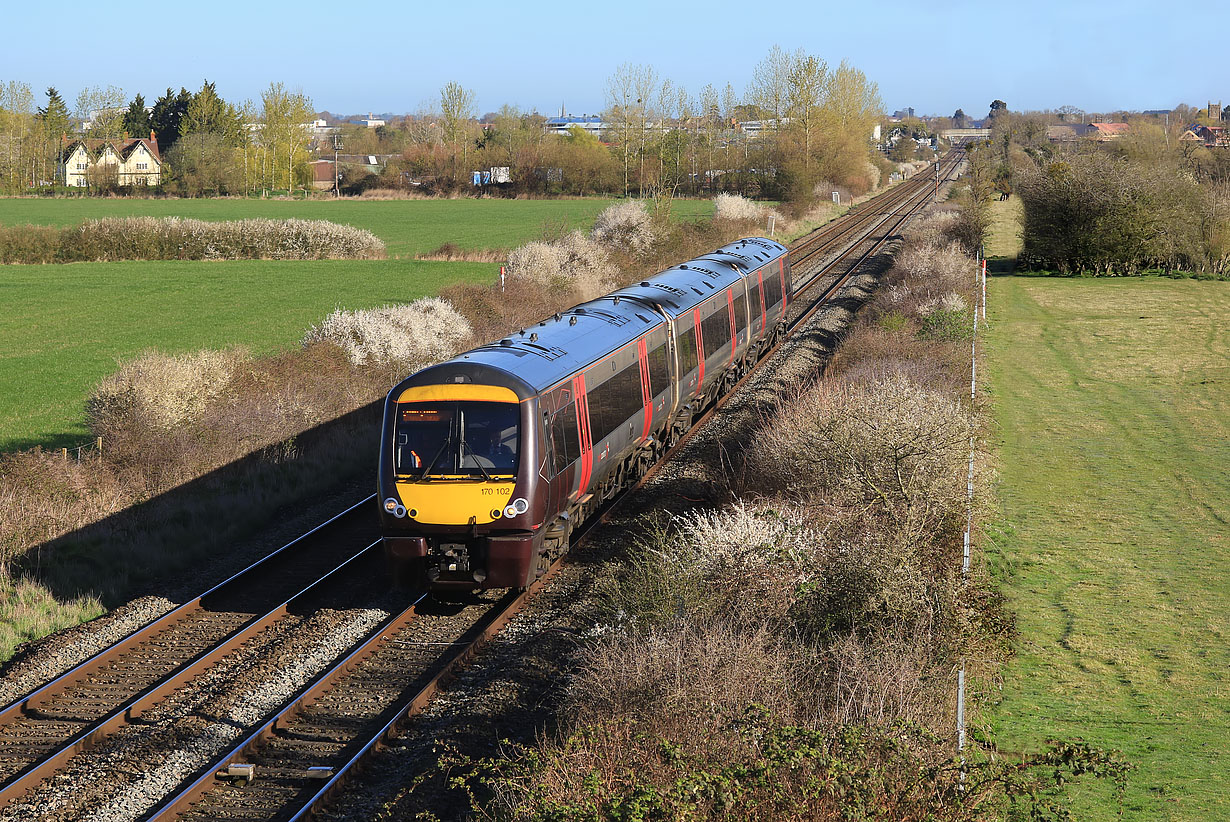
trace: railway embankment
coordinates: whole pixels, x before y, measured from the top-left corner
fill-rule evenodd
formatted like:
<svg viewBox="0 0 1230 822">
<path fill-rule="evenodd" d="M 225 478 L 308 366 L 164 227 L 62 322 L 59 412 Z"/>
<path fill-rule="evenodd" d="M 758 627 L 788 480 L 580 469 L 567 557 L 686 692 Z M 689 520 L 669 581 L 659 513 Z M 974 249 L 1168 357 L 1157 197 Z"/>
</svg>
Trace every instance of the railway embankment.
<svg viewBox="0 0 1230 822">
<path fill-rule="evenodd" d="M 358 819 L 483 811 L 529 818 L 600 818 L 622 809 L 706 817 L 737 805 L 741 818 L 823 817 L 851 804 L 899 818 L 973 819 L 1007 802 L 1045 802 L 1056 785 L 1035 767 L 1039 762 L 1114 771 L 1113 760 L 1085 750 L 1042 753 L 1025 761 L 991 760 L 972 745 L 964 768 L 956 756 L 957 674 L 964 660 L 973 728 L 1005 652 L 1013 624 L 979 559 L 962 575 L 962 537 L 967 518 L 970 445 L 983 439 L 982 397 L 969 406 L 970 337 L 976 298 L 974 260 L 946 241 L 961 230 L 952 214 L 929 219 L 894 256 L 873 259 L 648 485 L 621 508 L 616 521 L 573 559 L 556 582 L 420 720 L 339 804 L 333 819 Z M 979 513 L 987 498 L 985 458 L 978 449 L 974 476 Z"/>
</svg>

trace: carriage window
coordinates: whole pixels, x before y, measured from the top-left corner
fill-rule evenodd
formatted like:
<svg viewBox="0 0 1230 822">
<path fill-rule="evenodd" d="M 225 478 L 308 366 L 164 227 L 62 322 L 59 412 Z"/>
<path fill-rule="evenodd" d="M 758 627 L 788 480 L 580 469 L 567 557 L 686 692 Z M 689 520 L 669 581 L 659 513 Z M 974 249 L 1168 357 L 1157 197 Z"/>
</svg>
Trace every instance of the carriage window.
<svg viewBox="0 0 1230 822">
<path fill-rule="evenodd" d="M 641 385 L 639 358 L 602 384 L 588 390 L 588 401 L 592 442 L 597 443 L 643 410 L 644 406 Z M 602 362 L 597 370 L 604 367 Z"/>
<path fill-rule="evenodd" d="M 757 282 L 751 286 L 749 291 L 750 297 L 749 301 L 754 321 L 758 320 L 762 314 L 761 289 L 760 283 Z"/>
<path fill-rule="evenodd" d="M 557 412 L 552 420 L 550 428 L 554 454 L 554 473 L 558 475 L 580 456 L 580 448 L 577 422 L 576 405 L 569 399 Z"/>
<path fill-rule="evenodd" d="M 682 331 L 676 339 L 676 344 L 678 352 L 679 373 L 681 377 L 696 369 L 698 364 L 694 328 L 688 328 Z"/>
<path fill-rule="evenodd" d="M 724 349 L 728 348 L 731 340 L 729 305 L 722 305 L 720 309 L 702 321 L 701 326 L 704 351 L 707 358 L 719 353 L 728 354 Z"/>
<path fill-rule="evenodd" d="M 650 386 L 650 397 L 656 396 L 669 386 L 669 370 L 667 345 L 664 341 L 661 345 L 649 352 L 648 359 Z"/>
<path fill-rule="evenodd" d="M 780 274 L 765 272 L 764 277 L 764 300 L 767 308 L 771 309 L 782 301 L 782 287 Z"/>
<path fill-rule="evenodd" d="M 734 298 L 733 304 L 735 317 L 735 325 L 736 333 L 741 332 L 747 326 L 747 299 L 742 294 Z"/>
</svg>

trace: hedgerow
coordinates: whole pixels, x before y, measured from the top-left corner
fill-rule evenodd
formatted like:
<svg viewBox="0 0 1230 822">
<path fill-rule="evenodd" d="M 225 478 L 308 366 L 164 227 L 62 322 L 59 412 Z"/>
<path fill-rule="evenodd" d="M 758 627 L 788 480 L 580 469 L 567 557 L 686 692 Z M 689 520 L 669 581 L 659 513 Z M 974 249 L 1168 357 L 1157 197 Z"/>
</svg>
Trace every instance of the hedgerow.
<svg viewBox="0 0 1230 822">
<path fill-rule="evenodd" d="M 297 260 L 344 259 L 381 259 L 387 255 L 384 242 L 367 230 L 325 221 L 290 219 L 281 220 L 261 219 L 215 222 L 175 217 L 122 217 L 88 220 L 76 226 L 60 228 L 32 226 L 0 226 L 0 262 L 25 264 L 133 260 L 228 260 L 251 259 Z"/>
</svg>

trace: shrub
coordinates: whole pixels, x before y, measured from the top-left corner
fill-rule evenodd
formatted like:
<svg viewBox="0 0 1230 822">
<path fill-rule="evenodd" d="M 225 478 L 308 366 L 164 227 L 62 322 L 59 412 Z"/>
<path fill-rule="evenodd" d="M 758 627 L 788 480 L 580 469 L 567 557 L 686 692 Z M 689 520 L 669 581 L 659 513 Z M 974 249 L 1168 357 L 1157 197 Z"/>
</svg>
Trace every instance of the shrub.
<svg viewBox="0 0 1230 822">
<path fill-rule="evenodd" d="M 714 220 L 743 221 L 760 221 L 767 216 L 768 210 L 764 205 L 757 203 L 737 194 L 721 193 L 714 198 Z"/>
<path fill-rule="evenodd" d="M 592 238 L 606 246 L 629 249 L 635 254 L 642 254 L 647 251 L 655 244 L 656 232 L 653 220 L 643 200 L 626 200 L 609 206 L 596 217 L 591 234 Z"/>
<path fill-rule="evenodd" d="M 573 292 L 582 300 L 592 299 L 606 292 L 616 275 L 616 269 L 610 262 L 609 254 L 601 244 L 577 231 L 572 231 L 556 242 L 531 242 L 514 250 L 509 254 L 507 273 L 510 278 L 529 281 L 552 290 Z"/>
<path fill-rule="evenodd" d="M 614 622 L 646 629 L 671 623 L 683 617 L 702 622 L 718 618 L 741 624 L 761 623 L 785 614 L 791 605 L 790 592 L 809 577 L 820 540 L 798 508 L 775 509 L 742 503 L 721 510 L 688 513 L 673 518 L 641 539 L 617 580 L 602 592 L 608 616 Z"/>
<path fill-rule="evenodd" d="M 88 220 L 77 226 L 58 229 L 26 226 L 7 229 L 0 233 L 0 257 L 4 262 L 21 263 L 175 259 L 198 260 L 269 259 L 292 260 L 323 259 L 380 259 L 386 255 L 385 244 L 369 231 L 326 221 L 257 219 L 222 222 L 212 222 L 174 217 L 124 217 Z"/>
<path fill-rule="evenodd" d="M 416 370 L 452 356 L 465 347 L 473 335 L 469 323 L 448 301 L 438 298 L 424 298 L 408 304 L 353 311 L 338 309 L 306 333 L 301 343 L 305 346 L 320 343 L 333 344 L 343 349 L 352 363 L 359 365 L 373 364 L 394 365 L 407 370 Z"/>
<path fill-rule="evenodd" d="M 133 424 L 139 419 L 141 424 L 167 430 L 198 417 L 213 399 L 223 392 L 239 367 L 249 360 L 247 354 L 241 350 L 223 351 L 203 350 L 197 352 L 173 355 L 150 351 L 122 365 L 117 372 L 101 381 L 87 399 L 87 416 L 91 429 L 98 434 L 106 435 Z"/>
<path fill-rule="evenodd" d="M 782 403 L 755 440 L 748 463 L 751 484 L 759 488 L 784 492 L 800 498 L 818 495 L 834 495 L 885 513 L 898 522 L 923 520 L 934 526 L 939 516 L 964 510 L 966 457 L 973 430 L 969 414 L 958 400 L 924 387 L 897 373 L 860 383 L 822 384 Z"/>
</svg>

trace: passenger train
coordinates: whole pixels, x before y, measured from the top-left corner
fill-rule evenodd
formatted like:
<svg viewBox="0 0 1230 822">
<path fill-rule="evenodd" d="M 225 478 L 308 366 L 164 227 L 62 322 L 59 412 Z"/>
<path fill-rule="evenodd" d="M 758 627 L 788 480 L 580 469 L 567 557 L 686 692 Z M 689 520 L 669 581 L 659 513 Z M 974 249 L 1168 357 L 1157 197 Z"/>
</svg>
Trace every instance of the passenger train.
<svg viewBox="0 0 1230 822">
<path fill-rule="evenodd" d="M 526 587 L 566 550 L 573 531 L 623 488 L 632 484 L 700 417 L 706 407 L 727 391 L 784 335 L 791 280 L 786 247 L 768 238 L 746 238 L 556 315 L 519 332 L 413 374 L 390 390 L 384 408 L 378 484 L 384 550 L 400 583 L 440 590 Z"/>
</svg>

